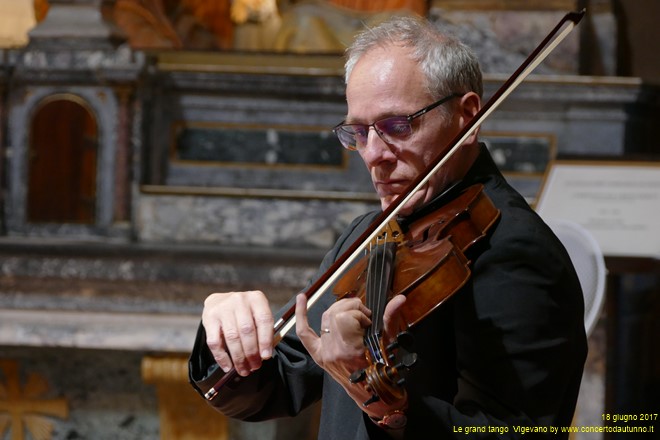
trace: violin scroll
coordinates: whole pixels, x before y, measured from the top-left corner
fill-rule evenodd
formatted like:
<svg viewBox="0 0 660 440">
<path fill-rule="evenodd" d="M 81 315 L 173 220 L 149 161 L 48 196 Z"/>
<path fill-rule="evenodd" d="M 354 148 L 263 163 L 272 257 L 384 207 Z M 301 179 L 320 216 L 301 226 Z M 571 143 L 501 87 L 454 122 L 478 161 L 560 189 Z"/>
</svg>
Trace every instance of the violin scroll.
<svg viewBox="0 0 660 440">
<path fill-rule="evenodd" d="M 413 340 L 412 335 L 406 331 L 398 334 L 397 339 L 382 350 L 386 355 L 384 361 L 371 363 L 367 368 L 354 372 L 349 378 L 351 383 L 364 383 L 365 389 L 372 394 L 367 401 L 363 402 L 363 407 L 380 400 L 387 404 L 391 404 L 401 400 L 406 396 L 404 372 L 411 369 L 417 361 L 417 354 L 410 351 Z M 398 348 L 397 355 L 392 353 Z"/>
</svg>

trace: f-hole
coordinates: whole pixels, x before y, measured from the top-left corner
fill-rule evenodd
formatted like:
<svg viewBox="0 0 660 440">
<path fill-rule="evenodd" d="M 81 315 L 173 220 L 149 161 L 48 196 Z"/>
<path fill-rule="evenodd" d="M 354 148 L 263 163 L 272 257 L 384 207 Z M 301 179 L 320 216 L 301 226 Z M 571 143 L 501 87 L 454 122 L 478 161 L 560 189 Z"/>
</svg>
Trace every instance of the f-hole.
<svg viewBox="0 0 660 440">
<path fill-rule="evenodd" d="M 30 125 L 27 204 L 27 221 L 31 223 L 61 223 L 94 224 L 96 217 L 96 194 L 98 135 L 97 121 L 84 100 L 76 95 L 62 94 L 48 97 L 38 105 Z"/>
</svg>

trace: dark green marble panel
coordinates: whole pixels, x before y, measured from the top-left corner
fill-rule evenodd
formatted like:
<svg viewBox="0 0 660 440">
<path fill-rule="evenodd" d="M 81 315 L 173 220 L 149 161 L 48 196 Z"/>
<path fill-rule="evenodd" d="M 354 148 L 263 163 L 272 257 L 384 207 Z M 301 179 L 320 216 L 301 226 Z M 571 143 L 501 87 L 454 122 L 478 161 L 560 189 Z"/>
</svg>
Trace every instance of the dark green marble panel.
<svg viewBox="0 0 660 440">
<path fill-rule="evenodd" d="M 241 127 L 213 128 L 186 127 L 178 130 L 175 137 L 174 160 L 235 164 L 266 165 L 293 165 L 337 167 L 342 166 L 344 157 L 340 143 L 332 131 L 307 131 L 279 128 L 245 128 Z"/>
</svg>

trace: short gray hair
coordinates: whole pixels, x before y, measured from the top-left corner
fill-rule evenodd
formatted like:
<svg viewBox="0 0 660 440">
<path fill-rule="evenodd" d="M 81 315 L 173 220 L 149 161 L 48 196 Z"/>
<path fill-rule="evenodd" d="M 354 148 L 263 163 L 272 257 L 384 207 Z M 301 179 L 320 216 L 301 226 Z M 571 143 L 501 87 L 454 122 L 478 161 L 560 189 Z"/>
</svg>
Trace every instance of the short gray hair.
<svg viewBox="0 0 660 440">
<path fill-rule="evenodd" d="M 432 96 L 438 98 L 453 93 L 466 93 L 472 90 L 481 97 L 483 93 L 482 74 L 477 57 L 469 47 L 451 35 L 442 32 L 425 19 L 408 16 L 396 16 L 372 28 L 368 28 L 357 35 L 352 45 L 346 51 L 345 78 L 346 84 L 355 65 L 362 56 L 374 48 L 395 45 L 411 49 L 412 59 L 418 62 L 427 80 L 427 87 Z"/>
</svg>

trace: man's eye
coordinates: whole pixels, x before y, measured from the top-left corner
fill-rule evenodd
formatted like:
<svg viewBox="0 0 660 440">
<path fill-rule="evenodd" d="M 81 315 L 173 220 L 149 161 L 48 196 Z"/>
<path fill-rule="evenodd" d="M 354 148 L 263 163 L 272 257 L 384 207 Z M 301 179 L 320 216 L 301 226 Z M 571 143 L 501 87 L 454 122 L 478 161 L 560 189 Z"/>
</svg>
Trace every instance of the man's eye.
<svg viewBox="0 0 660 440">
<path fill-rule="evenodd" d="M 386 133 L 391 136 L 399 137 L 406 136 L 410 134 L 410 124 L 406 121 L 388 121 L 384 126 L 382 131 Z"/>
<path fill-rule="evenodd" d="M 353 127 L 353 131 L 356 136 L 365 137 L 367 136 L 368 132 L 368 127 L 364 126 L 355 126 L 357 127 Z"/>
</svg>

